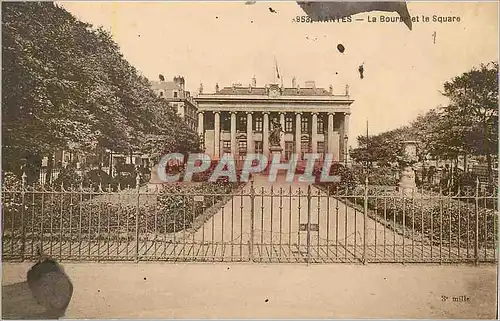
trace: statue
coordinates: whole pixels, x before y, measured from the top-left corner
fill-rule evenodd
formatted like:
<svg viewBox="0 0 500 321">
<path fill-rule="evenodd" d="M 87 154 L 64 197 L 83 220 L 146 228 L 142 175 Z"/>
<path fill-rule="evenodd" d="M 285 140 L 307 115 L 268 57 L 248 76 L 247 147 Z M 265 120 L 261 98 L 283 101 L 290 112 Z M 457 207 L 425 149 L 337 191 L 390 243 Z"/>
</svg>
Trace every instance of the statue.
<svg viewBox="0 0 500 321">
<path fill-rule="evenodd" d="M 275 119 L 273 119 L 271 123 L 272 123 L 272 130 L 269 136 L 269 142 L 271 146 L 280 146 L 280 141 L 281 133 L 284 132 L 280 123 Z"/>
</svg>

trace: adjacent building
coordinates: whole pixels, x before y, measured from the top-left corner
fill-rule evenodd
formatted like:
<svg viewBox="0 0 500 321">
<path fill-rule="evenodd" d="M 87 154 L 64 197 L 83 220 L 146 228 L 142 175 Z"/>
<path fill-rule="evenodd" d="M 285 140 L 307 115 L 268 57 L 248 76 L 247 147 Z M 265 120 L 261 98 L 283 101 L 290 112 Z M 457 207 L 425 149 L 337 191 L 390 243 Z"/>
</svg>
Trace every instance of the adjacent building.
<svg viewBox="0 0 500 321">
<path fill-rule="evenodd" d="M 189 92 L 185 90 L 185 79 L 181 76 L 175 76 L 172 81 L 165 81 L 163 80 L 151 82 L 152 87 L 158 96 L 163 98 L 168 101 L 169 106 L 175 109 L 182 119 L 183 118 L 190 128 L 197 131 L 197 106 L 196 102 Z"/>
<path fill-rule="evenodd" d="M 353 102 L 349 95 L 348 86 L 343 94 L 334 94 L 332 86 L 327 90 L 316 86 L 314 81 L 306 81 L 304 88 L 297 85 L 294 79 L 290 88 L 277 84 L 271 84 L 261 87 L 257 86 L 254 77 L 250 86 L 235 84 L 229 87 L 220 88 L 216 86 L 214 93 L 200 93 L 196 99 L 198 106 L 198 121 L 197 130 L 203 140 L 205 152 L 214 159 L 218 159 L 226 153 L 233 155 L 236 159 L 241 159 L 248 153 L 262 153 L 269 156 L 269 137 L 273 120 L 279 122 L 285 133 L 281 135 L 280 144 L 284 158 L 289 160 L 291 153 L 297 153 L 302 158 L 305 153 L 332 153 L 335 162 L 347 162 L 350 107 Z"/>
</svg>

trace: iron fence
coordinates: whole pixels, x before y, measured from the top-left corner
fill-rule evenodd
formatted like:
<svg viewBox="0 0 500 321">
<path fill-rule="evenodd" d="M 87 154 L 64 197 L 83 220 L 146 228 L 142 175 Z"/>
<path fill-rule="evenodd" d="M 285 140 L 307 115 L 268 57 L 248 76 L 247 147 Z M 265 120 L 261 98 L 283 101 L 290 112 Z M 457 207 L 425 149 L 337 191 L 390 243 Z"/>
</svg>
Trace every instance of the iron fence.
<svg viewBox="0 0 500 321">
<path fill-rule="evenodd" d="M 497 193 L 479 193 L 479 186 L 472 193 L 444 194 L 415 189 L 410 193 L 364 185 L 348 192 L 326 185 L 311 185 L 298 183 L 269 185 L 252 182 L 240 188 L 214 193 L 183 193 L 181 188 L 177 192 L 145 186 L 116 191 L 101 186 L 97 189 L 73 188 L 54 188 L 27 186 L 2 190 L 2 243 L 4 260 L 29 260 L 38 258 L 38 249 L 49 256 L 61 260 L 111 261 L 116 260 L 143 261 L 232 261 L 320 263 L 337 262 L 437 262 L 441 263 L 476 262 L 494 262 L 497 258 Z"/>
</svg>

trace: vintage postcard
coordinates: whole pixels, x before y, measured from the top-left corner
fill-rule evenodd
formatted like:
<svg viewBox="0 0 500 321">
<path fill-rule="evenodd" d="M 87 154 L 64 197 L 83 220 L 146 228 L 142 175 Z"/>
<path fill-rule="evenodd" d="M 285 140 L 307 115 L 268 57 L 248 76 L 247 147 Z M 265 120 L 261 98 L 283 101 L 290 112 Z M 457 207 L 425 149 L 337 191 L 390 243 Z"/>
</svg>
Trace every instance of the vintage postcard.
<svg viewBox="0 0 500 321">
<path fill-rule="evenodd" d="M 205 1 L 5 2 L 1 2 L 2 32 L 2 177 L 2 319 L 262 318 L 326 318 L 497 319 L 498 226 L 498 2 L 340 1 Z"/>
</svg>

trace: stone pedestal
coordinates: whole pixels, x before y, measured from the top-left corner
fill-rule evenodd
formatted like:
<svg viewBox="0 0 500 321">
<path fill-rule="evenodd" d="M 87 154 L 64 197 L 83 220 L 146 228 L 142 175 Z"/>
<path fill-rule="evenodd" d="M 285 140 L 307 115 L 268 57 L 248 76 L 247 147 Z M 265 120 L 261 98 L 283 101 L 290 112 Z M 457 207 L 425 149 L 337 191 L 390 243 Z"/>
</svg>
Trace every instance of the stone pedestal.
<svg viewBox="0 0 500 321">
<path fill-rule="evenodd" d="M 268 147 L 270 148 L 269 149 L 268 164 L 265 171 L 266 175 L 269 174 L 269 173 L 273 159 L 274 159 L 275 155 L 279 155 L 280 162 L 280 164 L 283 159 L 282 150 L 281 146 L 272 145 Z"/>
<path fill-rule="evenodd" d="M 405 194 L 413 192 L 416 188 L 415 176 L 415 172 L 412 167 L 413 164 L 417 162 L 417 141 L 404 141 L 404 156 L 402 161 L 400 165 L 402 169 L 400 173 L 400 180 L 398 186 L 398 190 Z"/>
<path fill-rule="evenodd" d="M 163 187 L 164 182 L 159 178 L 157 170 L 158 169 L 158 165 L 156 165 L 151 168 L 150 182 L 149 180 L 148 185 L 148 190 L 152 191 L 156 191 L 156 190 L 160 191 Z"/>
<path fill-rule="evenodd" d="M 280 147 L 282 146 L 278 146 L 274 145 L 269 147 L 270 154 L 270 158 L 269 161 L 272 161 L 273 158 L 277 156 L 274 155 L 280 155 L 280 161 L 282 158 L 282 150 L 284 150 Z"/>
<path fill-rule="evenodd" d="M 398 185 L 398 190 L 406 194 L 407 193 L 412 193 L 415 188 L 416 188 L 415 177 L 415 173 L 412 167 L 411 166 L 408 166 L 404 167 L 400 174 L 400 181 Z"/>
</svg>

